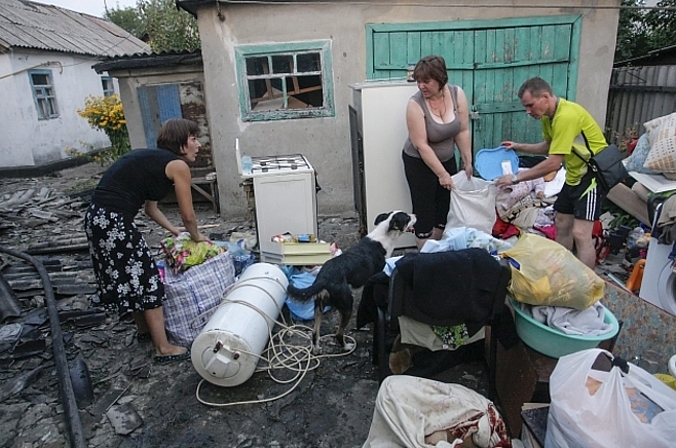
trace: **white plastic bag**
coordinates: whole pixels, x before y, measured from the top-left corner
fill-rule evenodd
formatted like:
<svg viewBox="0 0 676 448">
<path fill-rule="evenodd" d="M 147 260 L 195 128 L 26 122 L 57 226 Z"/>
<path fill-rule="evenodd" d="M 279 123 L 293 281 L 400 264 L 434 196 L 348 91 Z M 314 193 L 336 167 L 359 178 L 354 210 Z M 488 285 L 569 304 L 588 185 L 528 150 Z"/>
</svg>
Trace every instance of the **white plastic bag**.
<svg viewBox="0 0 676 448">
<path fill-rule="evenodd" d="M 449 212 L 447 218 L 446 229 L 461 227 L 470 227 L 491 234 L 496 219 L 495 200 L 497 193 L 497 189 L 494 182 L 490 182 L 477 177 L 468 178 L 463 170 L 452 176 L 452 180 L 455 188 L 451 190 Z"/>
<path fill-rule="evenodd" d="M 590 349 L 571 354 L 560 358 L 550 378 L 551 405 L 549 411 L 545 448 L 558 448 L 673 447 L 676 440 L 676 392 L 638 366 L 629 363 L 629 374 L 624 374 L 619 367 L 612 367 L 609 373 L 591 369 L 599 354 L 606 353 L 612 360 L 612 354 L 602 349 Z"/>
</svg>

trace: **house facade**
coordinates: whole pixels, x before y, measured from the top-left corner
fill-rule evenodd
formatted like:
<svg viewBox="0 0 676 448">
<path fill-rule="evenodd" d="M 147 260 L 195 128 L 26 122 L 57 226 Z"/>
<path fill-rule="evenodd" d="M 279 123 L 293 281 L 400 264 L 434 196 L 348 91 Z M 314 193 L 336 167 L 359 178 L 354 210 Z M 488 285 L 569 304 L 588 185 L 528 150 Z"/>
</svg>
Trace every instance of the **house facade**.
<svg viewBox="0 0 676 448">
<path fill-rule="evenodd" d="M 621 0 L 563 0 L 552 6 L 540 2 L 517 0 L 504 4 L 486 1 L 429 0 L 413 3 L 401 1 L 344 2 L 340 1 L 280 2 L 177 0 L 176 4 L 197 17 L 202 46 L 206 108 L 223 213 L 239 213 L 245 209 L 234 146 L 238 138 L 241 152 L 253 156 L 304 154 L 315 168 L 322 188 L 318 201 L 319 213 L 343 212 L 352 208 L 354 197 L 349 115 L 355 85 L 369 81 L 405 80 L 408 66 L 427 54 L 441 54 L 447 61 L 450 82 L 462 86 L 471 102 L 473 150 L 498 146 L 501 140 L 539 139 L 539 124 L 526 116 L 516 94 L 523 80 L 538 75 L 550 81 L 557 94 L 582 103 L 603 124 Z"/>
<path fill-rule="evenodd" d="M 0 132 L 3 137 L 0 143 L 0 168 L 9 171 L 53 164 L 72 157 L 70 149 L 84 153 L 109 146 L 110 142 L 104 133 L 91 128 L 86 119 L 79 116 L 76 110 L 84 108 L 86 97 L 109 95 L 118 92 L 117 82 L 111 76 L 98 74 L 91 68 L 101 57 L 149 52 L 148 46 L 117 26 L 103 19 L 49 5 L 29 1 L 0 0 L 0 96 L 4 104 L 0 111 Z"/>
</svg>

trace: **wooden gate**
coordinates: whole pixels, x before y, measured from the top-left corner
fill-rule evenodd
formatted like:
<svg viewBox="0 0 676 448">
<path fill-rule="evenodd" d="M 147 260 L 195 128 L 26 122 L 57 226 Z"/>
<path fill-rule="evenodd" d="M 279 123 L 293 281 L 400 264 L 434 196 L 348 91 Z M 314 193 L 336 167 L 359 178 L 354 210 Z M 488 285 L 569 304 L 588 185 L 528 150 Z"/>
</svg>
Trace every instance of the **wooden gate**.
<svg viewBox="0 0 676 448">
<path fill-rule="evenodd" d="M 429 53 L 443 56 L 448 66 L 449 83 L 460 85 L 465 91 L 470 102 L 473 151 L 498 146 L 501 141 L 538 142 L 542 140 L 541 125 L 526 115 L 517 95 L 519 87 L 528 77 L 539 76 L 551 83 L 555 93 L 571 100 L 575 99 L 577 66 L 581 27 L 581 16 L 575 15 L 533 17 L 502 20 L 403 24 L 367 24 L 367 79 L 404 79 L 408 66 Z"/>
</svg>

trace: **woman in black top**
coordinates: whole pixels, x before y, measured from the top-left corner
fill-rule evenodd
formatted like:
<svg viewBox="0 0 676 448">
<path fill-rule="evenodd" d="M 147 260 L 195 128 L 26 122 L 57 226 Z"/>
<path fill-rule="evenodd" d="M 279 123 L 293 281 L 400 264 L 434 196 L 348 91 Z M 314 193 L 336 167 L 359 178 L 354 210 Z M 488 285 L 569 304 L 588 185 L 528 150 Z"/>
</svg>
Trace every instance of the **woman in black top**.
<svg viewBox="0 0 676 448">
<path fill-rule="evenodd" d="M 101 301 L 109 309 L 118 311 L 121 316 L 131 312 L 139 330 L 138 341 L 152 339 L 156 353 L 155 360 L 160 363 L 186 359 L 190 356 L 189 349 L 169 343 L 165 331 L 162 305 L 165 295 L 157 267 L 150 253 L 149 247 L 134 222 L 134 218 L 143 205 L 146 214 L 158 224 L 176 236 L 181 233 L 158 208 L 157 202 L 173 190 L 176 195 L 184 227 L 195 242 L 208 240 L 198 232 L 197 222 L 192 202 L 190 169 L 187 162 L 194 162 L 201 145 L 198 140 L 199 130 L 197 123 L 183 119 L 170 119 L 161 127 L 157 140 L 157 149 L 136 149 L 120 157 L 104 174 L 94 192 L 90 206 L 85 214 L 85 228 Z"/>
</svg>

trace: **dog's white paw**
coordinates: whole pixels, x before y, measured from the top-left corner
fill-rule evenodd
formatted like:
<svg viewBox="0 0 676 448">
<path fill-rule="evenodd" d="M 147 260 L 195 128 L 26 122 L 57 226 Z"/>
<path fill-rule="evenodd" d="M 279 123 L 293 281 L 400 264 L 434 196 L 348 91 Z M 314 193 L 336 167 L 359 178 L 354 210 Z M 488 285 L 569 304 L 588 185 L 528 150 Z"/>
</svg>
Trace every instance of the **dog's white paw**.
<svg viewBox="0 0 676 448">
<path fill-rule="evenodd" d="M 344 348 L 345 351 L 351 351 L 355 348 L 355 344 L 353 343 L 346 343 L 343 348 Z"/>
<path fill-rule="evenodd" d="M 321 346 L 317 345 L 315 345 L 314 347 L 313 345 L 312 351 L 313 355 L 321 355 L 323 351 L 322 350 Z"/>
</svg>

